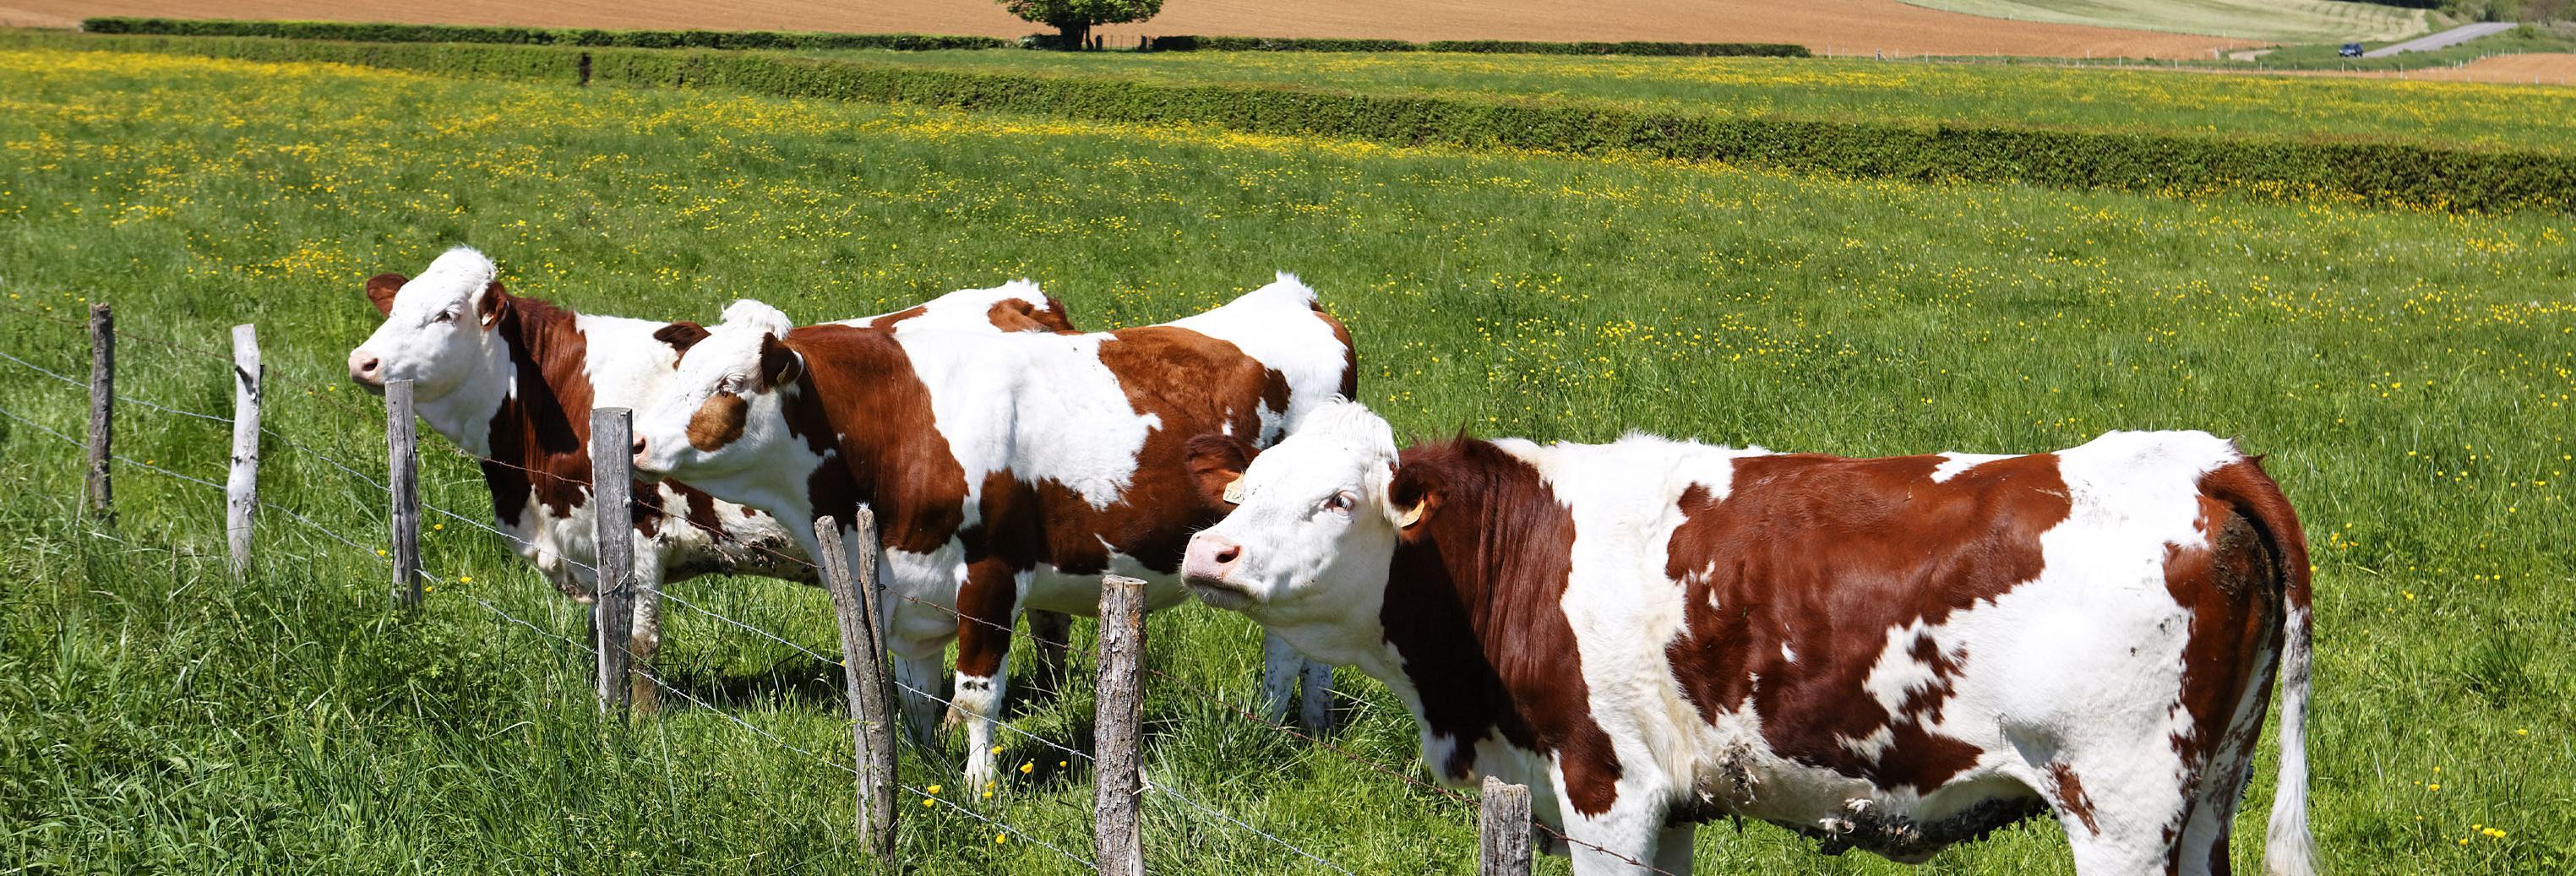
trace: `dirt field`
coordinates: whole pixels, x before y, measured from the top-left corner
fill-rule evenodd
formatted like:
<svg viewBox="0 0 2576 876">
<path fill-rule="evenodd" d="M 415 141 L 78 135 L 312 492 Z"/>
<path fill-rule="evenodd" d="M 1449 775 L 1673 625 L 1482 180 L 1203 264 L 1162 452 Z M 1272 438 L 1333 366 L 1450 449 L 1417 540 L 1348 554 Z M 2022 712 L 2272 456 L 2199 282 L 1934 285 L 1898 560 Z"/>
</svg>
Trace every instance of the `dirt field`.
<svg viewBox="0 0 2576 876">
<path fill-rule="evenodd" d="M 1131 44 L 1140 34 L 1384 37 L 1408 39 L 1651 40 L 1796 42 L 1834 54 L 2113 56 L 2207 59 L 2214 50 L 2252 44 L 2227 38 L 1995 19 L 1933 10 L 1889 0 L 1609 0 L 1586 3 L 1534 0 L 1482 3 L 1469 0 L 1171 0 L 1162 16 L 1143 25 L 1104 29 L 1108 40 Z M 86 15 L 111 15 L 428 22 L 629 28 L 798 29 L 862 32 L 915 32 L 1017 36 L 1042 29 L 1012 17 L 992 0 L 898 0 L 858 3 L 823 0 L 738 0 L 717 4 L 670 0 L 565 0 L 543 3 L 461 0 L 435 5 L 365 0 L 0 0 L 0 24 L 67 27 Z"/>
<path fill-rule="evenodd" d="M 2533 53 L 2491 57 L 2478 60 L 2459 68 L 2441 68 L 2409 71 L 2402 75 L 2409 80 L 2474 82 L 2513 84 L 2576 85 L 2576 54 L 2560 53 Z M 2376 78 L 2398 78 L 2400 74 L 2384 72 L 2343 74 Z"/>
</svg>

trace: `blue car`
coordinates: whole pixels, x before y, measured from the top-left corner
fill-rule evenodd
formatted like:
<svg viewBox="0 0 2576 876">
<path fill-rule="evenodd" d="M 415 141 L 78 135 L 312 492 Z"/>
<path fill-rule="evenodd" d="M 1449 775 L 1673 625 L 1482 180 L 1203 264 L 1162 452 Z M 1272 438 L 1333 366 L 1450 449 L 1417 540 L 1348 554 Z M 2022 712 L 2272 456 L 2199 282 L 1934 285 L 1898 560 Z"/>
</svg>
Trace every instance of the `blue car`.
<svg viewBox="0 0 2576 876">
<path fill-rule="evenodd" d="M 2361 43 L 2347 43 L 2340 46 L 2339 57 L 2349 58 L 2360 57 L 2365 53 Z"/>
</svg>

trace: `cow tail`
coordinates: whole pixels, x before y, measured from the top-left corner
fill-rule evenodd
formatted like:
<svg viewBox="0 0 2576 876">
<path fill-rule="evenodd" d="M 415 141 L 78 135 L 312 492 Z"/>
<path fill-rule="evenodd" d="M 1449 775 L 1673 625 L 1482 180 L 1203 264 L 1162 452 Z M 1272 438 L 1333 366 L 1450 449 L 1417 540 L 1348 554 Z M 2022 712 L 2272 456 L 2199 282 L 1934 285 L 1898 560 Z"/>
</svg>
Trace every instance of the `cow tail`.
<svg viewBox="0 0 2576 876">
<path fill-rule="evenodd" d="M 2315 852 L 2307 815 L 2307 766 L 2304 729 L 2311 675 L 2312 567 L 2297 516 L 2275 483 L 2260 467 L 2258 457 L 2251 457 L 2213 471 L 2202 483 L 2214 498 L 2226 502 L 2258 527 L 2278 569 L 2284 615 L 2277 679 L 2280 692 L 2279 770 L 2269 822 L 2265 854 L 2266 870 L 2273 876 L 2309 876 L 2315 872 Z"/>
</svg>

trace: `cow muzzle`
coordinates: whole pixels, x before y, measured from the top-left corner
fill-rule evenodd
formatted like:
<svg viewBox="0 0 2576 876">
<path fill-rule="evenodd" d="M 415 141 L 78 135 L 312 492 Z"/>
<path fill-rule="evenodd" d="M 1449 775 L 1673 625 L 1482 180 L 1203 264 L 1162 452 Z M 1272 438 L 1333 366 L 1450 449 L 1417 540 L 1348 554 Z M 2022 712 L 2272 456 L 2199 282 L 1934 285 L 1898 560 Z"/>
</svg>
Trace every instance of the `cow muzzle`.
<svg viewBox="0 0 2576 876">
<path fill-rule="evenodd" d="M 1255 600 L 1250 589 L 1232 580 L 1231 576 L 1244 554 L 1243 545 L 1218 535 L 1202 533 L 1190 540 L 1182 566 L 1184 582 L 1204 601 L 1217 608 L 1236 609 Z"/>
<path fill-rule="evenodd" d="M 354 382 L 372 393 L 381 394 L 385 387 L 382 358 L 373 352 L 362 348 L 351 352 L 348 361 L 349 377 Z"/>
</svg>

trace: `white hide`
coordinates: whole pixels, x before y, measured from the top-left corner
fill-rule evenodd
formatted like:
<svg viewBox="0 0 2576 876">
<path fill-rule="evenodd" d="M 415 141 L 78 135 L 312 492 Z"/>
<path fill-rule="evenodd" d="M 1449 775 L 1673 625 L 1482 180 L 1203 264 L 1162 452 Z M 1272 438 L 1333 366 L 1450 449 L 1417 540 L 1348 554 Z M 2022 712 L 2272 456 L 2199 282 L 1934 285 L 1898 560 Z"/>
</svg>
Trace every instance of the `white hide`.
<svg viewBox="0 0 2576 876">
<path fill-rule="evenodd" d="M 1136 410 L 1099 355 L 1103 346 L 1119 342 L 1113 334 L 977 333 L 944 329 L 917 318 L 899 324 L 894 336 L 929 393 L 934 423 L 966 478 L 962 529 L 979 523 L 986 475 L 1006 470 L 1021 482 L 1055 481 L 1097 508 L 1114 503 L 1135 480 L 1138 455 L 1159 418 Z M 787 431 L 781 397 L 800 388 L 755 393 L 761 334 L 777 323 L 763 304 L 739 303 L 684 358 L 677 378 L 637 425 L 649 448 L 638 464 L 793 521 L 812 519 L 805 478 L 823 459 Z M 1311 406 L 1337 394 L 1345 361 L 1344 348 L 1312 309 L 1314 292 L 1286 276 L 1214 310 L 1167 324 L 1227 340 L 1289 382 L 1291 411 L 1259 411 L 1267 441 Z M 956 596 L 967 575 L 961 545 L 954 537 L 934 553 L 882 552 L 885 586 L 905 598 L 890 600 L 888 627 L 899 652 L 931 657 L 956 634 Z M 960 676 L 955 705 L 970 718 L 968 778 L 979 782 L 991 773 L 988 743 L 1006 679 Z M 1042 564 L 1033 574 L 1019 575 L 1020 608 L 1097 614 L 1098 576 L 1061 574 Z M 713 454 L 687 446 L 686 426 L 697 409 L 717 390 L 743 395 L 749 405 L 743 437 Z M 1151 570 L 1135 558 L 1112 550 L 1108 570 L 1147 581 L 1149 608 L 1169 607 L 1186 597 L 1176 576 Z M 811 549 L 812 533 L 797 534 Z"/>
<path fill-rule="evenodd" d="M 1642 873 L 1623 859 L 1687 861 L 1686 852 L 1655 848 L 1667 810 L 1705 799 L 1730 802 L 1736 814 L 1790 824 L 1827 825 L 1861 805 L 1920 821 L 1939 820 L 1987 799 L 2054 795 L 2051 762 L 2067 763 L 2085 782 L 2100 836 L 2069 822 L 2079 870 L 2088 874 L 2161 869 L 2159 833 L 2182 810 L 2183 766 L 2170 741 L 2196 717 L 2175 706 L 2188 615 L 2166 590 L 2163 564 L 2169 546 L 2206 547 L 2197 525 L 2200 476 L 2241 458 L 2231 443 L 2200 432 L 2114 432 L 2057 455 L 2072 507 L 2068 519 L 2041 536 L 2044 569 L 2034 581 L 1938 620 L 1873 632 L 1886 643 L 1865 688 L 1891 710 L 1934 677 L 1907 649 L 1920 634 L 1961 665 L 1933 732 L 1987 752 L 1980 762 L 1929 793 L 1881 792 L 1870 783 L 1771 754 L 1752 701 L 1727 705 L 1712 724 L 1687 697 L 1665 652 L 1686 635 L 1684 583 L 1666 578 L 1667 544 L 1684 518 L 1678 501 L 1693 485 L 1722 500 L 1731 493 L 1735 460 L 1766 453 L 1636 436 L 1606 445 L 1494 443 L 1535 468 L 1575 518 L 1571 579 L 1561 605 L 1575 635 L 1592 717 L 1612 740 L 1622 767 L 1614 809 L 1599 818 L 1565 818 L 1562 775 L 1552 762 L 1494 739 L 1452 740 L 1421 726 L 1425 759 L 1438 765 L 1459 745 L 1474 746 L 1477 773 L 1559 791 L 1538 797 L 1540 814 L 1574 836 L 1577 873 Z M 1202 536 L 1243 546 L 1224 582 L 1191 582 L 1213 604 L 1242 611 L 1308 653 L 1356 665 L 1382 682 L 1422 720 L 1422 699 L 1384 635 L 1373 594 L 1382 594 L 1399 508 L 1339 521 L 1313 504 L 1336 489 L 1364 489 L 1363 509 L 1381 504 L 1392 449 L 1373 440 L 1386 427 L 1354 404 L 1319 410 L 1305 429 L 1255 459 L 1242 480 L 1245 502 Z M 1953 454 L 1936 480 L 2001 457 Z M 1883 731 L 1842 745 L 1875 756 L 1894 741 Z M 2305 814 L 2286 802 L 2275 821 L 2300 820 Z M 1585 850 L 1585 841 L 1612 849 L 1618 856 Z"/>
</svg>

